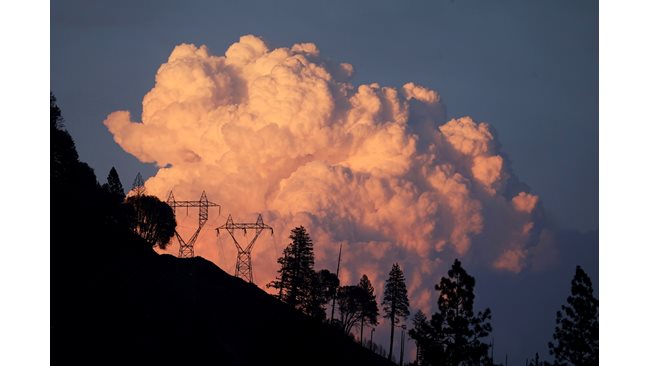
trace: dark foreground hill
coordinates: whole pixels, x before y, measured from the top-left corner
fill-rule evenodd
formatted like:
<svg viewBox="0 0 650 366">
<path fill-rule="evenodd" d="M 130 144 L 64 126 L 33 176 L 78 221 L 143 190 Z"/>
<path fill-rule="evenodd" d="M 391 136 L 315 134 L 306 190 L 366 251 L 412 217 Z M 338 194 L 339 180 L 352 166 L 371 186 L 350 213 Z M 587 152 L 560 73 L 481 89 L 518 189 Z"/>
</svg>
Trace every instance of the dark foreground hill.
<svg viewBox="0 0 650 366">
<path fill-rule="evenodd" d="M 92 337 L 89 349 L 96 349 L 95 354 L 114 354 L 125 361 L 133 355 L 144 360 L 162 360 L 181 359 L 183 364 L 213 363 L 223 365 L 304 365 L 317 364 L 340 365 L 381 365 L 390 363 L 359 345 L 329 325 L 321 323 L 287 306 L 255 286 L 227 274 L 214 264 L 202 258 L 180 259 L 167 255 L 152 254 L 129 258 L 123 257 L 111 265 L 104 282 L 106 290 L 97 291 L 96 303 L 110 305 L 103 308 L 110 314 L 97 314 L 88 319 L 100 327 L 86 330 Z"/>
<path fill-rule="evenodd" d="M 55 364 L 72 365 L 320 365 L 391 365 L 388 361 L 362 347 L 336 329 L 309 317 L 287 306 L 254 285 L 228 275 L 212 263 L 201 258 L 179 259 L 172 256 L 156 254 L 148 244 L 128 230 L 120 213 L 121 203 L 98 184 L 92 168 L 79 160 L 72 138 L 63 128 L 59 109 L 51 97 L 50 151 L 51 235 L 51 356 Z"/>
</svg>

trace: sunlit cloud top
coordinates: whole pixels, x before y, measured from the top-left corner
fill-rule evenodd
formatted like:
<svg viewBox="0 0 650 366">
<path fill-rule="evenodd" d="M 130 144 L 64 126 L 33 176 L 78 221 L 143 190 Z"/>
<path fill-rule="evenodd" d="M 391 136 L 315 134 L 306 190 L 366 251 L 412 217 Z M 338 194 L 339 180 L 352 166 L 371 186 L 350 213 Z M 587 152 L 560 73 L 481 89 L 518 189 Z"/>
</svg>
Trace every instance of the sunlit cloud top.
<svg viewBox="0 0 650 366">
<path fill-rule="evenodd" d="M 147 191 L 164 199 L 172 188 L 177 199 L 197 199 L 203 190 L 228 213 L 232 213 L 235 220 L 252 221 L 258 212 L 275 228 L 277 244 L 260 244 L 254 253 L 255 277 L 262 285 L 275 275 L 278 246 L 285 247 L 290 228 L 303 224 L 314 237 L 317 267 L 334 268 L 340 242 L 346 243 L 342 276 L 343 283 L 354 283 L 365 272 L 381 293 L 382 283 L 393 262 L 403 263 L 414 307 L 429 308 L 432 285 L 454 257 L 472 257 L 495 269 L 517 273 L 530 265 L 530 248 L 537 244 L 539 197 L 525 190 L 512 189 L 514 177 L 489 124 L 464 117 L 448 119 L 439 93 L 411 81 L 399 87 L 352 83 L 354 67 L 347 63 L 336 63 L 322 56 L 314 43 L 300 43 L 288 48 L 270 49 L 262 39 L 248 34 L 229 47 L 223 56 L 212 54 L 206 46 L 179 44 L 157 72 L 155 86 L 144 96 L 141 122 L 125 111 L 112 112 L 104 121 L 118 145 L 144 162 L 156 163 L 160 170 L 146 182 Z M 226 268 L 233 268 L 235 253 L 228 243 L 220 249 L 213 232 L 202 235 L 195 252 Z"/>
</svg>

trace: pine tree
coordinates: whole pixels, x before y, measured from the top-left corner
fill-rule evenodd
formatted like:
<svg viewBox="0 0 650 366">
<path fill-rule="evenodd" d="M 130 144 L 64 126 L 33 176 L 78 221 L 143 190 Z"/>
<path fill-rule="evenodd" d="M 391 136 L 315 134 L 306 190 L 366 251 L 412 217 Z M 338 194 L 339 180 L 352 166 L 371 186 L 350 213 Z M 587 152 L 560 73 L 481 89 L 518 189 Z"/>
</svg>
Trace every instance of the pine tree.
<svg viewBox="0 0 650 366">
<path fill-rule="evenodd" d="M 554 341 L 549 343 L 550 352 L 555 358 L 554 365 L 573 365 L 578 366 L 597 365 L 599 358 L 599 346 L 598 301 L 593 295 L 592 283 L 589 277 L 580 266 L 577 266 L 575 275 L 571 283 L 571 294 L 567 299 L 568 305 L 562 305 L 561 310 L 557 312 L 555 331 L 553 337 Z"/>
<path fill-rule="evenodd" d="M 412 320 L 413 328 L 409 330 L 408 334 L 416 343 L 416 361 L 418 365 L 422 362 L 421 358 L 420 345 L 425 342 L 427 329 L 427 319 L 424 313 L 419 309 L 415 314 Z"/>
<path fill-rule="evenodd" d="M 64 120 L 62 116 L 61 111 L 56 102 L 55 96 L 50 93 L 50 168 L 51 180 L 54 185 L 60 186 L 64 190 L 68 190 L 83 167 L 85 171 L 91 168 L 83 166 L 79 159 L 74 142 L 70 134 L 63 128 Z M 84 177 L 86 181 L 90 181 L 96 177 L 90 178 L 89 172 L 85 172 Z"/>
<path fill-rule="evenodd" d="M 286 248 L 283 252 L 283 256 L 278 258 L 277 263 L 280 264 L 280 270 L 278 271 L 278 275 L 276 279 L 267 284 L 267 288 L 273 287 L 278 290 L 277 298 L 282 301 L 284 301 L 284 289 L 288 281 L 288 270 L 282 270 L 287 268 L 288 261 L 287 256 L 288 251 Z"/>
<path fill-rule="evenodd" d="M 364 327 L 365 323 L 376 326 L 378 323 L 377 318 L 379 312 L 375 294 L 374 293 L 374 288 L 371 283 L 367 276 L 364 273 L 361 278 L 358 286 L 363 290 L 363 294 L 361 306 L 361 321 L 360 340 L 363 345 L 363 335 Z"/>
<path fill-rule="evenodd" d="M 405 319 L 409 314 L 409 303 L 404 275 L 398 264 L 396 263 L 393 265 L 386 283 L 382 302 L 384 313 L 384 317 L 390 319 L 391 329 L 389 352 L 388 359 L 392 361 L 392 354 L 394 335 L 394 328 L 396 324 L 399 324 L 400 318 L 404 317 Z"/>
<path fill-rule="evenodd" d="M 277 260 L 281 267 L 278 271 L 278 275 L 275 280 L 269 283 L 266 287 L 272 287 L 279 290 L 278 297 L 291 306 L 304 312 L 308 312 L 308 308 L 314 274 L 314 264 L 313 243 L 306 230 L 302 225 L 293 229 L 290 235 L 291 243 L 283 250 L 283 256 Z"/>
<path fill-rule="evenodd" d="M 492 361 L 488 355 L 489 345 L 483 342 L 482 338 L 488 337 L 492 329 L 490 323 L 491 313 L 489 308 L 474 315 L 474 292 L 475 280 L 462 267 L 460 262 L 456 259 L 448 273 L 449 278 L 443 277 L 435 289 L 441 292 L 438 301 L 438 311 L 432 317 L 421 349 L 424 363 L 429 364 L 457 366 L 462 365 L 492 365 Z"/>
<path fill-rule="evenodd" d="M 115 167 L 112 167 L 107 178 L 107 182 L 105 186 L 106 190 L 111 194 L 117 198 L 120 202 L 124 201 L 125 197 L 125 192 Z"/>
</svg>

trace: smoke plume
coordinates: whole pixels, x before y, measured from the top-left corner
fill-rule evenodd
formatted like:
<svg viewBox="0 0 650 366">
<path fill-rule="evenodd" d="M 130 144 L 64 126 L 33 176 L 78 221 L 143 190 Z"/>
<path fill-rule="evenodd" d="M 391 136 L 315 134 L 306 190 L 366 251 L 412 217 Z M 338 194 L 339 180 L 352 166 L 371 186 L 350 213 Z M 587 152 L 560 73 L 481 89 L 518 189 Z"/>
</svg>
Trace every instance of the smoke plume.
<svg viewBox="0 0 650 366">
<path fill-rule="evenodd" d="M 398 261 L 405 271 L 412 308 L 429 311 L 435 303 L 434 285 L 456 257 L 500 271 L 520 272 L 532 263 L 530 256 L 539 239 L 541 211 L 539 197 L 520 188 L 490 125 L 465 117 L 447 119 L 439 93 L 411 82 L 399 87 L 382 86 L 376 83 L 355 86 L 351 81 L 354 66 L 325 59 L 313 43 L 296 44 L 289 48 L 270 49 L 261 38 L 248 34 L 229 47 L 224 56 L 213 55 L 206 46 L 179 44 L 157 72 L 155 86 L 144 96 L 141 122 L 134 120 L 127 110 L 112 112 L 104 122 L 118 144 L 143 162 L 154 163 L 159 167 L 157 174 L 146 181 L 146 191 L 164 200 L 172 189 L 177 200 L 198 200 L 204 189 L 209 199 L 223 206 L 222 216 L 210 210 L 210 219 L 195 248 L 197 253 L 227 270 L 233 270 L 237 251 L 227 236 L 217 238 L 213 229 L 223 224 L 230 213 L 236 222 L 254 222 L 259 212 L 275 230 L 275 238 L 263 233 L 253 252 L 255 282 L 261 287 L 275 276 L 278 266 L 276 260 L 289 241 L 288 234 L 294 226 L 305 225 L 315 242 L 316 267 L 335 270 L 339 244 L 343 242 L 342 284 L 357 283 L 362 274 L 367 274 L 380 295 L 391 264 Z M 194 229 L 197 213 L 178 211 L 180 233 L 188 238 Z M 171 246 L 168 252 L 177 253 L 178 246 Z"/>
</svg>

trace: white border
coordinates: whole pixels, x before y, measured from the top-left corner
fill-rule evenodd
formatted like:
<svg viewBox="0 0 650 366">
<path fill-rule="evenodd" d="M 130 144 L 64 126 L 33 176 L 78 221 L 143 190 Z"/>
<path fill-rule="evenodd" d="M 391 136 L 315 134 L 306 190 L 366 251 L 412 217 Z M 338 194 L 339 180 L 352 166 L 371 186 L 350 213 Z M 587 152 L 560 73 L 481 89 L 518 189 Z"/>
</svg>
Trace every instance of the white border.
<svg viewBox="0 0 650 366">
<path fill-rule="evenodd" d="M 50 348 L 50 254 L 49 229 L 50 225 L 49 166 L 49 135 L 48 108 L 50 71 L 49 63 L 50 35 L 49 1 L 30 1 L 26 2 L 3 2 L 0 6 L 0 43 L 2 50 L 0 57 L 0 99 L 2 107 L 2 140 L 0 148 L 2 176 L 0 190 L 2 194 L 2 249 L 0 259 L 0 365 L 37 365 L 49 364 Z"/>
<path fill-rule="evenodd" d="M 648 38 L 650 31 L 648 24 L 649 5 L 646 1 L 600 1 L 600 69 L 599 126 L 600 224 L 600 287 L 600 359 L 602 365 L 624 365 L 637 364 L 646 358 L 649 302 L 648 297 L 648 247 L 650 241 L 647 229 L 650 225 L 650 201 L 645 190 L 650 188 L 648 177 L 650 152 L 648 107 L 650 103 L 650 58 Z"/>
</svg>

